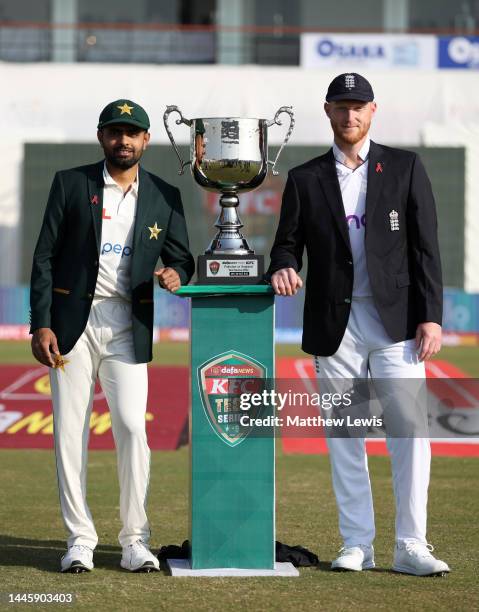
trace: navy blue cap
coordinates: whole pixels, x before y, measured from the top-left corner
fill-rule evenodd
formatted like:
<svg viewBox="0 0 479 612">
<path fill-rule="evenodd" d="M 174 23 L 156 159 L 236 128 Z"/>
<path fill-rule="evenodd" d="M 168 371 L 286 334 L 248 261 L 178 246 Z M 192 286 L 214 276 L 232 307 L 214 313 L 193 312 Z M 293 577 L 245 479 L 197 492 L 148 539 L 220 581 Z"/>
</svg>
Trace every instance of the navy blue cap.
<svg viewBox="0 0 479 612">
<path fill-rule="evenodd" d="M 345 73 L 339 75 L 333 79 L 328 88 L 326 99 L 327 102 L 342 100 L 357 100 L 367 102 L 374 100 L 374 95 L 372 87 L 368 80 L 359 74 L 355 73 Z"/>
</svg>

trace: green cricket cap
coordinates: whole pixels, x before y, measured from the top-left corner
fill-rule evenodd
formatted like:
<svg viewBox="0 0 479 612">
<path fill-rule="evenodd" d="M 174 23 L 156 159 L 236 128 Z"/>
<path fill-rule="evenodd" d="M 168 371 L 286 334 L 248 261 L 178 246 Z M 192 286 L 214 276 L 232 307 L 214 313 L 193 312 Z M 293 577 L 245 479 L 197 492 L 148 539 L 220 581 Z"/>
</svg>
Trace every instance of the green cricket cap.
<svg viewBox="0 0 479 612">
<path fill-rule="evenodd" d="M 123 99 L 119 99 L 108 104 L 102 111 L 99 118 L 98 129 L 102 128 L 109 125 L 121 123 L 131 124 L 145 130 L 149 130 L 150 124 L 148 115 L 142 107 L 131 100 Z"/>
</svg>

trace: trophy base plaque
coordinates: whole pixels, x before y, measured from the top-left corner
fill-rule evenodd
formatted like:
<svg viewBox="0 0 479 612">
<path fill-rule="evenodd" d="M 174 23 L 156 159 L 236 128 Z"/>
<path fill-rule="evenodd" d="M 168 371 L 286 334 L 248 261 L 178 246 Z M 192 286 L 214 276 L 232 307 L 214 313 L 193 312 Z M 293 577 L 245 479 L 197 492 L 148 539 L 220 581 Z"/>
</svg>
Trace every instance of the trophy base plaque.
<svg viewBox="0 0 479 612">
<path fill-rule="evenodd" d="M 253 254 L 244 255 L 224 254 L 207 254 L 198 256 L 197 267 L 198 284 L 203 285 L 256 285 L 264 283 L 263 277 L 264 273 L 264 256 Z"/>
</svg>

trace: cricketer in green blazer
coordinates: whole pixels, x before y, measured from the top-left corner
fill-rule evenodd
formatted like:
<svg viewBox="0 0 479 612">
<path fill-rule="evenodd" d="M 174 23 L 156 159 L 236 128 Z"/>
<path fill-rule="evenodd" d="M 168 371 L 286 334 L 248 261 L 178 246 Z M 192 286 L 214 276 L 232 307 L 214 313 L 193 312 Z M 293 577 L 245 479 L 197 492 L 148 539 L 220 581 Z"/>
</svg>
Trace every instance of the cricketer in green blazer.
<svg viewBox="0 0 479 612">
<path fill-rule="evenodd" d="M 60 354 L 66 354 L 73 348 L 86 326 L 95 290 L 99 265 L 103 201 L 103 161 L 93 164 L 57 172 L 53 181 L 42 226 L 34 254 L 31 282 L 31 333 L 40 328 L 51 328 L 56 335 Z M 152 360 L 153 310 L 153 275 L 158 259 L 178 273 L 182 284 L 187 284 L 194 273 L 194 260 L 189 250 L 187 233 L 180 193 L 178 189 L 140 167 L 139 172 L 139 188 L 134 232 L 131 271 L 132 324 L 135 354 L 138 364 Z"/>
</svg>

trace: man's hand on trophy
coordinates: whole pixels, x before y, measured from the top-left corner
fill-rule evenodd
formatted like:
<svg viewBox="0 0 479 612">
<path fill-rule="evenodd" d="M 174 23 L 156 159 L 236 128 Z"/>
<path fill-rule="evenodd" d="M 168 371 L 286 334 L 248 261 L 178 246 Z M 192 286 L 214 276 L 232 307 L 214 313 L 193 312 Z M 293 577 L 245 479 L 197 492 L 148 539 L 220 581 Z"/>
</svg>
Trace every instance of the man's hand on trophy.
<svg viewBox="0 0 479 612">
<path fill-rule="evenodd" d="M 154 273 L 158 280 L 161 287 L 171 292 L 175 292 L 180 288 L 181 284 L 180 278 L 177 272 L 171 268 L 167 267 L 165 268 L 161 268 Z"/>
<path fill-rule="evenodd" d="M 274 273 L 271 278 L 271 284 L 274 290 L 277 295 L 290 296 L 295 295 L 303 285 L 303 282 L 301 278 L 293 268 L 283 268 Z"/>
</svg>

